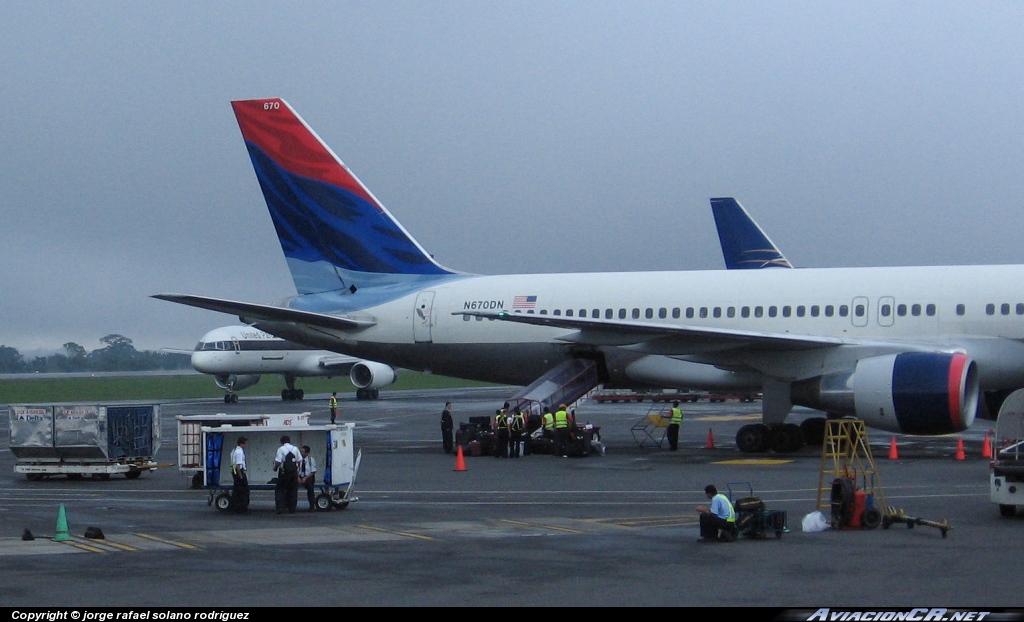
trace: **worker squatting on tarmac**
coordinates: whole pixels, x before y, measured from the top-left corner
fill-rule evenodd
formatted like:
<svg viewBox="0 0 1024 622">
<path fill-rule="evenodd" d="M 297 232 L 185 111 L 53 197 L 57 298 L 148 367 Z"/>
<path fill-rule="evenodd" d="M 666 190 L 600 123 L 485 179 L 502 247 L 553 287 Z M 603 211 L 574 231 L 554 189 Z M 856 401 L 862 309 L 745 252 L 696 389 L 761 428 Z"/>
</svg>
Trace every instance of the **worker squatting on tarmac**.
<svg viewBox="0 0 1024 622">
<path fill-rule="evenodd" d="M 699 513 L 700 535 L 698 542 L 710 543 L 715 542 L 731 542 L 736 540 L 738 536 L 735 511 L 727 496 L 718 492 L 716 486 L 710 484 L 705 487 L 705 494 L 711 501 L 710 508 L 699 504 L 695 509 Z"/>
</svg>

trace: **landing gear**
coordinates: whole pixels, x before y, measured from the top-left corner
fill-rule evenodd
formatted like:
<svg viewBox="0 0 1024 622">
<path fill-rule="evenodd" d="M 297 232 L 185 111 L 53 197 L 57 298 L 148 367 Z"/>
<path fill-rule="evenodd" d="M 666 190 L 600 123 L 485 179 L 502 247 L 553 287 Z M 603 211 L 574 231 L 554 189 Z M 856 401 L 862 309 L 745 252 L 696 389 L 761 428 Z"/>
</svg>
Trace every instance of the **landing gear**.
<svg viewBox="0 0 1024 622">
<path fill-rule="evenodd" d="M 379 390 L 375 388 L 359 388 L 356 392 L 356 396 L 357 400 L 375 400 L 379 398 Z"/>
<path fill-rule="evenodd" d="M 237 403 L 238 399 L 237 394 L 229 393 L 230 394 L 225 394 L 224 399 L 224 404 L 230 404 Z"/>
<path fill-rule="evenodd" d="M 764 424 L 749 424 L 740 428 L 736 437 L 736 444 L 740 451 L 746 453 L 761 453 L 767 450 L 770 446 L 771 432 L 770 428 Z"/>
<path fill-rule="evenodd" d="M 750 424 L 741 427 L 736 436 L 736 444 L 738 449 L 745 453 L 763 453 L 770 449 L 777 453 L 793 453 L 798 451 L 804 446 L 804 437 L 800 426 L 795 424 L 783 424 L 772 426 L 764 424 Z"/>
<path fill-rule="evenodd" d="M 304 398 L 304 391 L 301 389 L 283 389 L 281 393 L 281 399 L 284 401 L 302 401 Z"/>
</svg>

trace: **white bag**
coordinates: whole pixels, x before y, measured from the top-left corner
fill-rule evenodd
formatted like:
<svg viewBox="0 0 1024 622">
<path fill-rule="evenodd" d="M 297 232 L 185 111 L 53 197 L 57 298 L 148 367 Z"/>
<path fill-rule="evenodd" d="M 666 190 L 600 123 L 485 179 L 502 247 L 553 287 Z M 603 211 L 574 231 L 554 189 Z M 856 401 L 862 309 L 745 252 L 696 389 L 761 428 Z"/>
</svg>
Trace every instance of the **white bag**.
<svg viewBox="0 0 1024 622">
<path fill-rule="evenodd" d="M 802 530 L 805 532 L 815 532 L 824 531 L 829 528 L 829 524 L 824 514 L 820 511 L 815 511 L 805 516 L 802 521 Z"/>
</svg>

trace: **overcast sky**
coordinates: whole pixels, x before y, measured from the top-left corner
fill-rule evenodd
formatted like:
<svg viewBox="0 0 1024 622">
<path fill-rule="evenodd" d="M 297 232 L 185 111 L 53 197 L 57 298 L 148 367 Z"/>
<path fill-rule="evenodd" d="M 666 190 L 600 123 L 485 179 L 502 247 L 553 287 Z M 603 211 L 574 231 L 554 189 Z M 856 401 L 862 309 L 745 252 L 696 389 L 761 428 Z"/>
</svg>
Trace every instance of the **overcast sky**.
<svg viewBox="0 0 1024 622">
<path fill-rule="evenodd" d="M 724 268 L 708 198 L 735 195 L 795 264 L 808 267 L 1023 262 L 1024 2 L 479 2 L 0 2 L 0 343 L 26 351 L 73 341 L 94 350 L 107 333 L 125 334 L 140 349 L 192 346 L 204 332 L 236 318 L 148 298 L 154 293 L 191 293 L 266 303 L 295 293 L 229 103 L 233 98 L 284 97 L 428 250 L 449 268 L 482 273 Z"/>
</svg>

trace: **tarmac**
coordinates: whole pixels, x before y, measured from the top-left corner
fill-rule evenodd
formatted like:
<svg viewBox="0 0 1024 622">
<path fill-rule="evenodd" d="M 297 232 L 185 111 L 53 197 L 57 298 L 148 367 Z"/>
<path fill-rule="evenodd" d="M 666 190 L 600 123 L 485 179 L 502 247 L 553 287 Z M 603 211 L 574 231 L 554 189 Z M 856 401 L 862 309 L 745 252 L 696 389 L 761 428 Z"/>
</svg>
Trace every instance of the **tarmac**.
<svg viewBox="0 0 1024 622">
<path fill-rule="evenodd" d="M 453 401 L 455 423 L 495 412 L 514 387 L 434 391 L 385 391 L 377 401 L 358 401 L 340 390 L 340 420 L 355 422 L 355 443 L 363 455 L 354 493 L 359 499 L 343 510 L 276 515 L 271 491 L 254 491 L 248 515 L 224 514 L 210 505 L 211 491 L 194 489 L 176 466 L 176 414 L 311 412 L 312 424 L 328 423 L 327 394 L 298 403 L 244 396 L 232 406 L 213 400 L 162 403 L 162 445 L 156 461 L 166 466 L 136 479 L 74 480 L 58 477 L 33 482 L 14 474 L 4 409 L 0 407 L 0 531 L 0 603 L 9 607 L 67 607 L 467 606 L 749 606 L 816 610 L 820 607 L 930 607 L 999 608 L 1024 606 L 1015 568 L 1022 517 L 1003 518 L 988 497 L 989 461 L 980 455 L 983 439 L 995 422 L 981 421 L 957 437 L 911 437 L 868 429 L 878 482 L 890 505 L 928 521 L 947 521 L 948 533 L 924 524 L 865 530 L 801 531 L 802 518 L 821 507 L 828 516 L 828 468 L 817 446 L 791 454 L 742 454 L 733 440 L 739 426 L 759 420 L 760 403 L 685 404 L 679 451 L 669 451 L 662 429 L 633 429 L 652 410 L 652 403 L 583 403 L 576 419 L 599 426 L 607 454 L 575 459 L 536 454 L 517 459 L 464 456 L 465 470 L 457 470 L 456 456 L 442 452 L 439 419 L 445 401 Z M 699 544 L 695 505 L 707 503 L 702 490 L 709 482 L 739 497 L 753 492 L 769 509 L 787 512 L 788 531 L 721 544 Z M 53 541 L 63 503 L 70 539 Z M 102 541 L 83 537 L 89 527 L 103 531 Z M 888 459 L 892 439 L 897 440 L 898 459 Z M 958 441 L 963 440 L 964 460 L 957 460 Z M 273 456 L 248 456 L 247 460 L 273 460 Z M 799 410 L 794 421 L 815 413 Z M 36 539 L 21 539 L 27 529 Z"/>
</svg>

